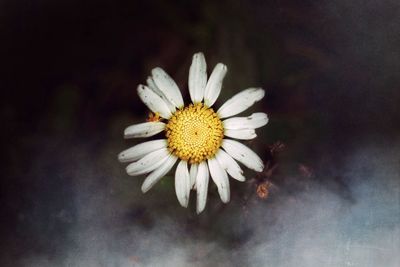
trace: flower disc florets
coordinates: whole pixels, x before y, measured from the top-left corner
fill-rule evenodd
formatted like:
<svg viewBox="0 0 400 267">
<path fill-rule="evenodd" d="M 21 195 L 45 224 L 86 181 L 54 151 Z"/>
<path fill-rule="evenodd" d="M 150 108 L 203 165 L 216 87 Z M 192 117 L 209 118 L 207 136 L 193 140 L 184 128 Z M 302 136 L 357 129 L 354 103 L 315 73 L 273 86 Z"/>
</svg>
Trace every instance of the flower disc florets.
<svg viewBox="0 0 400 267">
<path fill-rule="evenodd" d="M 224 132 L 222 123 L 220 119 L 213 109 L 206 106 L 201 103 L 192 104 L 181 110 L 176 111 L 171 118 L 170 118 L 166 127 L 166 134 L 168 141 L 168 147 L 169 151 L 181 159 L 187 161 L 190 163 L 199 163 L 214 156 L 221 144 Z"/>
</svg>

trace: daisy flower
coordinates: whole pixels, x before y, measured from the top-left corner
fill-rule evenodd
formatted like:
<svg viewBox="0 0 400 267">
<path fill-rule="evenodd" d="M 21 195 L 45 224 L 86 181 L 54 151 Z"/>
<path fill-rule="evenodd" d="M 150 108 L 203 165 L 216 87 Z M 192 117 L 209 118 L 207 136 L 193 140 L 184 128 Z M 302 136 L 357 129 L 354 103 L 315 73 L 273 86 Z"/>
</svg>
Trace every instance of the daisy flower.
<svg viewBox="0 0 400 267">
<path fill-rule="evenodd" d="M 197 191 L 196 211 L 200 214 L 204 209 L 206 204 L 209 180 L 210 175 L 217 187 L 222 202 L 227 203 L 230 199 L 230 191 L 228 175 L 239 181 L 245 180 L 242 170 L 237 161 L 248 168 L 258 172 L 263 171 L 263 161 L 248 147 L 232 139 L 249 140 L 256 137 L 255 129 L 267 125 L 268 119 L 266 113 L 254 113 L 247 117 L 231 117 L 244 111 L 264 97 L 265 91 L 260 88 L 249 88 L 235 95 L 227 101 L 215 112 L 213 106 L 221 91 L 223 80 L 227 72 L 227 67 L 221 63 L 217 64 L 208 79 L 206 62 L 203 53 L 195 53 L 189 71 L 188 86 L 192 103 L 185 107 L 182 95 L 177 85 L 171 77 L 161 68 L 154 68 L 146 81 L 147 85 L 139 85 L 137 91 L 140 98 L 155 115 L 150 117 L 148 121 L 127 127 L 124 132 L 124 138 L 141 138 L 150 137 L 163 132 L 163 138 L 145 142 L 132 147 L 120 153 L 118 157 L 121 162 L 132 162 L 126 168 L 127 173 L 132 176 L 147 175 L 141 188 L 144 194 L 172 169 L 174 165 L 178 162 L 175 172 L 175 190 L 179 202 L 183 207 L 187 207 L 189 202 L 189 194 L 192 189 Z"/>
</svg>

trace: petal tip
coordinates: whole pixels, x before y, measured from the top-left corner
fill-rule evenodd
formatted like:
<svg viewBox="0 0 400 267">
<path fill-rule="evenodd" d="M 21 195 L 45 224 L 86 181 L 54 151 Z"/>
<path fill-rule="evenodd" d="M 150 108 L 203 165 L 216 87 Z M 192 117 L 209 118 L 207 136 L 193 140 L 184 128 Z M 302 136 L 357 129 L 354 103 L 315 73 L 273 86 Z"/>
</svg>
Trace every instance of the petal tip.
<svg viewBox="0 0 400 267">
<path fill-rule="evenodd" d="M 203 57 L 204 59 L 204 53 L 200 51 L 198 52 L 196 52 L 193 56 L 193 58 L 199 57 Z"/>
<path fill-rule="evenodd" d="M 140 83 L 137 87 L 137 91 L 139 92 L 144 90 L 145 88 L 145 86 L 141 84 Z"/>
<path fill-rule="evenodd" d="M 196 208 L 196 212 L 198 215 L 204 211 L 204 207 L 200 207 L 202 208 Z"/>
<path fill-rule="evenodd" d="M 260 164 L 255 170 L 255 171 L 260 172 L 262 172 L 264 169 L 264 165 L 265 164 L 261 163 Z"/>
<path fill-rule="evenodd" d="M 163 69 L 159 67 L 156 67 L 151 70 L 152 75 L 154 75 L 154 72 L 163 71 Z"/>
<path fill-rule="evenodd" d="M 218 63 L 217 66 L 219 69 L 220 67 L 222 71 L 227 71 L 227 66 L 226 65 L 222 63 Z"/>
<path fill-rule="evenodd" d="M 183 208 L 187 208 L 188 206 L 188 201 L 183 202 L 179 201 L 180 204 Z"/>
<path fill-rule="evenodd" d="M 133 176 L 130 171 L 129 164 L 125 169 L 127 174 L 130 176 Z"/>
<path fill-rule="evenodd" d="M 262 88 L 257 88 L 257 91 L 260 92 L 260 99 L 262 99 L 265 95 L 265 90 Z"/>
<path fill-rule="evenodd" d="M 222 199 L 221 198 L 222 202 L 226 204 L 230 202 L 230 198 L 226 198 L 228 199 Z"/>
<path fill-rule="evenodd" d="M 124 162 L 125 154 L 126 153 L 122 152 L 120 153 L 119 153 L 117 157 L 120 162 Z"/>
<path fill-rule="evenodd" d="M 148 192 L 150 188 L 149 188 L 144 184 L 142 184 L 141 189 L 142 193 L 144 194 Z"/>
</svg>

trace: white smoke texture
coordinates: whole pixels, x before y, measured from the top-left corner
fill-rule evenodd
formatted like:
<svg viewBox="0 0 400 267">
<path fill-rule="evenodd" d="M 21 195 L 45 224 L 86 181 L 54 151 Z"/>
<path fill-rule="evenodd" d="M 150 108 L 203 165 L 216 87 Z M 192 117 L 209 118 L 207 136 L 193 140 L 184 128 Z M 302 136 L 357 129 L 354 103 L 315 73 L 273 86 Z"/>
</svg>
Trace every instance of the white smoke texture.
<svg viewBox="0 0 400 267">
<path fill-rule="evenodd" d="M 399 148 L 369 148 L 359 149 L 348 157 L 346 169 L 339 175 L 343 175 L 351 194 L 347 196 L 320 183 L 308 181 L 306 189 L 293 194 L 278 190 L 270 200 L 247 206 L 247 215 L 243 214 L 243 208 L 235 208 L 241 200 L 235 199 L 217 216 L 207 217 L 207 213 L 198 217 L 169 216 L 167 212 L 161 214 L 151 213 L 152 208 L 156 210 L 163 200 L 152 201 L 157 195 L 147 195 L 139 197 L 133 201 L 148 201 L 146 208 L 150 210 L 148 218 L 143 221 L 131 220 L 120 216 L 120 211 L 124 206 L 99 185 L 94 185 L 88 172 L 84 184 L 78 184 L 74 203 L 77 213 L 69 233 L 71 242 L 62 247 L 56 256 L 36 255 L 22 259 L 22 266 L 46 267 L 51 266 L 228 266 L 298 266 L 302 267 L 335 266 L 373 267 L 377 266 L 394 267 L 400 266 L 400 181 Z M 217 199 L 213 199 L 207 204 L 210 210 Z M 180 209 L 177 203 L 173 206 L 166 209 Z M 181 209 L 183 213 L 191 214 L 190 210 Z M 127 188 L 131 192 L 139 189 Z"/>
</svg>

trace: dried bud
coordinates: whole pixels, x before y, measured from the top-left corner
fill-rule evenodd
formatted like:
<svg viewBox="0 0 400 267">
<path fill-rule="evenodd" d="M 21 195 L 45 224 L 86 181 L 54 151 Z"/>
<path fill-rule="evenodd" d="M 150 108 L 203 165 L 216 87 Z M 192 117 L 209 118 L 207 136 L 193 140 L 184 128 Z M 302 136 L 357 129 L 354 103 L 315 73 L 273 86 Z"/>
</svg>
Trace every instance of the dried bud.
<svg viewBox="0 0 400 267">
<path fill-rule="evenodd" d="M 158 112 L 154 113 L 154 114 L 151 112 L 150 111 L 148 118 L 145 120 L 148 122 L 156 122 L 161 120 L 161 119 Z"/>
<path fill-rule="evenodd" d="M 269 194 L 269 191 L 272 185 L 272 183 L 268 181 L 266 181 L 264 182 L 259 184 L 257 187 L 256 191 L 259 198 L 264 199 L 268 198 Z"/>
</svg>

